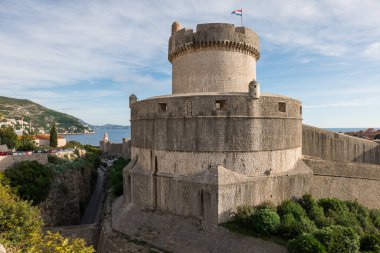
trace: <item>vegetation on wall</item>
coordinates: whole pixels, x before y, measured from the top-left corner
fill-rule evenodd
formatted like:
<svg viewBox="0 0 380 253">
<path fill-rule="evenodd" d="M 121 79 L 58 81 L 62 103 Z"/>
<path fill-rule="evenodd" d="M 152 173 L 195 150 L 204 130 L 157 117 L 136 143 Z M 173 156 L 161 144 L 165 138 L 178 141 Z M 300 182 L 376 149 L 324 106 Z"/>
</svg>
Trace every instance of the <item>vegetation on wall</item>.
<svg viewBox="0 0 380 253">
<path fill-rule="evenodd" d="M 278 242 L 286 242 L 289 253 L 332 253 L 343 252 L 347 253 L 366 252 L 380 252 L 380 210 L 370 210 L 354 201 L 344 201 L 333 198 L 326 198 L 315 201 L 311 195 L 307 194 L 296 200 L 287 200 L 277 207 L 267 203 L 256 207 L 250 206 L 242 206 L 237 209 L 235 220 L 224 224 L 224 226 L 233 230 L 250 235 L 264 237 L 268 239 L 272 239 Z"/>
<path fill-rule="evenodd" d="M 5 247 L 8 252 L 71 252 L 86 253 L 95 252 L 93 247 L 86 247 L 84 241 L 80 239 L 70 239 L 62 237 L 59 233 L 53 234 L 51 233 L 43 234 L 42 229 L 42 221 L 37 207 L 32 206 L 30 202 L 22 200 L 18 197 L 4 179 L 4 175 L 0 173 L 0 241 Z"/>
<path fill-rule="evenodd" d="M 41 164 L 36 161 L 23 161 L 16 164 L 12 167 L 6 170 L 5 173 L 6 176 L 9 180 L 11 187 L 17 189 L 17 193 L 22 199 L 31 201 L 35 205 L 46 199 L 48 195 L 53 176 L 52 170 L 48 167 Z"/>
<path fill-rule="evenodd" d="M 112 189 L 114 196 L 119 196 L 123 195 L 123 170 L 125 167 L 130 161 L 129 159 L 127 160 L 120 157 L 115 161 L 113 162 L 112 166 L 109 167 L 107 177 L 107 183 L 108 187 Z"/>
</svg>

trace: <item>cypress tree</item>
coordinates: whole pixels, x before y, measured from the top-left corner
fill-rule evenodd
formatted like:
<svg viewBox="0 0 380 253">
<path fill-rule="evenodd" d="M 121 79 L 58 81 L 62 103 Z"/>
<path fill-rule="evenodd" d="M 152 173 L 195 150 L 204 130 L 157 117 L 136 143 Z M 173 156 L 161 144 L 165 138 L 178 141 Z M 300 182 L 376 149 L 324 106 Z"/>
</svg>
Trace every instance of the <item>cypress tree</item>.
<svg viewBox="0 0 380 253">
<path fill-rule="evenodd" d="M 50 131 L 50 146 L 54 148 L 56 148 L 58 144 L 58 136 L 55 124 L 54 123 Z"/>
</svg>

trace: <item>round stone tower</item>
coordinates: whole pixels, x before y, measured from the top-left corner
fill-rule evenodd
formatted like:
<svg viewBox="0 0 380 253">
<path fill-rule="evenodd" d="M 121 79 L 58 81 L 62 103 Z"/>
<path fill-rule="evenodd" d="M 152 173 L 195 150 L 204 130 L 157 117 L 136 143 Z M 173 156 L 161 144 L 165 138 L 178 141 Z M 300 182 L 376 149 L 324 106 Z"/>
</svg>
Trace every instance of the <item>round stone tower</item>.
<svg viewBox="0 0 380 253">
<path fill-rule="evenodd" d="M 180 28 L 179 22 L 174 22 L 172 28 L 172 34 L 169 40 L 169 51 L 168 58 L 172 65 L 172 88 L 173 94 L 180 93 L 219 92 L 248 92 L 248 83 L 256 78 L 256 61 L 260 58 L 259 47 L 259 39 L 256 33 L 245 27 L 236 27 L 232 24 L 213 23 L 209 24 L 198 24 L 195 33 L 192 29 Z"/>
<path fill-rule="evenodd" d="M 260 86 L 256 80 L 256 62 L 259 58 L 259 38 L 254 32 L 244 27 L 236 27 L 231 24 L 199 24 L 195 33 L 192 29 L 181 28 L 177 22 L 172 25 L 172 34 L 169 41 L 169 52 L 168 56 L 173 68 L 173 94 L 138 101 L 134 96 L 131 100 L 131 153 L 132 161 L 124 171 L 124 198 L 125 202 L 170 212 L 178 215 L 202 217 L 206 221 L 216 223 L 226 221 L 239 205 L 248 204 L 258 204 L 263 201 L 271 201 L 277 203 L 284 199 L 303 194 L 307 179 L 300 176 L 298 167 L 302 148 L 302 116 L 300 101 L 284 96 L 260 93 Z"/>
</svg>

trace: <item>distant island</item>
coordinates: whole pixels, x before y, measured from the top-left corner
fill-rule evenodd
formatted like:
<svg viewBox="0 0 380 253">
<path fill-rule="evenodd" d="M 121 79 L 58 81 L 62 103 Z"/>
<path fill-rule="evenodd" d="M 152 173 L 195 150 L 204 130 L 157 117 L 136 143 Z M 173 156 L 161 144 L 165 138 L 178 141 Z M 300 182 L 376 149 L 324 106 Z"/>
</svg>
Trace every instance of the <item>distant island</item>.
<svg viewBox="0 0 380 253">
<path fill-rule="evenodd" d="M 73 116 L 50 109 L 40 105 L 27 99 L 18 99 L 0 96 L 0 126 L 12 126 L 18 135 L 27 134 L 44 134 L 49 132 L 53 124 L 55 124 L 58 132 L 61 134 L 84 134 L 93 133 L 94 131 L 90 125 Z"/>
</svg>

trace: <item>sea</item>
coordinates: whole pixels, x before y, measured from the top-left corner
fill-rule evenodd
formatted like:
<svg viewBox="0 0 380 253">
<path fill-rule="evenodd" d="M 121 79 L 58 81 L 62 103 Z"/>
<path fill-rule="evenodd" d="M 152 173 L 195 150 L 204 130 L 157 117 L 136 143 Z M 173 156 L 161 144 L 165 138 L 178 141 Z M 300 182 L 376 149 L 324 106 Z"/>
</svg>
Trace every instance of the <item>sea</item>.
<svg viewBox="0 0 380 253">
<path fill-rule="evenodd" d="M 87 144 L 95 146 L 100 146 L 99 142 L 103 137 L 105 133 L 108 133 L 109 138 L 111 142 L 116 143 L 121 143 L 122 138 L 130 138 L 131 134 L 130 127 L 117 128 L 107 127 L 94 127 L 95 134 L 80 134 L 68 135 L 64 135 L 67 141 L 77 141 L 83 144 Z M 355 132 L 368 129 L 369 128 L 324 128 L 327 130 L 338 132 Z M 379 129 L 378 127 L 374 129 Z"/>
<path fill-rule="evenodd" d="M 105 133 L 108 133 L 109 140 L 114 143 L 120 143 L 122 142 L 122 138 L 130 138 L 131 134 L 130 129 L 131 131 L 130 127 L 117 128 L 103 127 L 95 127 L 93 128 L 95 132 L 94 134 L 75 134 L 63 135 L 66 139 L 68 141 L 77 141 L 81 143 L 82 144 L 87 144 L 95 146 L 99 146 L 100 144 L 99 143 L 102 139 Z"/>
</svg>

